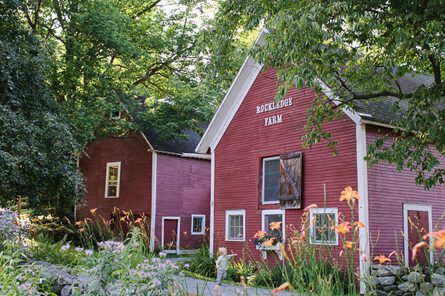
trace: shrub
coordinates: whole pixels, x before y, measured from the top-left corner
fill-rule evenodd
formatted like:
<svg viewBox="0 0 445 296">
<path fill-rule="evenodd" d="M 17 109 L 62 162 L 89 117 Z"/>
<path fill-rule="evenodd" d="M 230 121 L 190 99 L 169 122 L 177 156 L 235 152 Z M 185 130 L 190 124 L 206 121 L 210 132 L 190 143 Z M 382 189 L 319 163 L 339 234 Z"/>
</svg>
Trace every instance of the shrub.
<svg viewBox="0 0 445 296">
<path fill-rule="evenodd" d="M 51 295 L 51 284 L 41 279 L 40 278 L 39 273 L 36 273 L 36 269 L 32 268 L 28 265 L 25 265 L 19 250 L 20 246 L 13 243 L 5 243 L 3 247 L 5 249 L 0 254 L 0 287 L 1 295 L 8 296 L 28 296 Z"/>
<path fill-rule="evenodd" d="M 79 242 L 77 232 L 71 226 L 69 219 L 62 219 L 51 215 L 30 217 L 30 223 L 28 227 L 27 231 L 30 237 L 36 239 L 40 239 L 44 238 L 51 241 L 56 242 L 64 240 L 69 241 L 75 242 L 77 245 Z"/>
<path fill-rule="evenodd" d="M 189 270 L 192 272 L 196 273 L 209 278 L 214 278 L 216 275 L 215 264 L 215 260 L 214 258 L 210 256 L 209 247 L 204 245 L 203 244 L 193 256 L 189 266 Z"/>
<path fill-rule="evenodd" d="M 149 217 L 142 215 L 138 216 L 132 213 L 132 211 L 122 211 L 116 208 L 113 210 L 113 218 L 108 220 L 97 214 L 95 209 L 91 209 L 91 217 L 71 224 L 71 228 L 77 233 L 77 238 L 85 248 L 97 247 L 97 243 L 108 240 L 117 240 L 124 241 L 130 233 L 130 236 L 133 229 L 138 229 L 139 238 L 143 240 L 145 245 L 149 245 L 150 241 L 150 221 Z"/>
</svg>

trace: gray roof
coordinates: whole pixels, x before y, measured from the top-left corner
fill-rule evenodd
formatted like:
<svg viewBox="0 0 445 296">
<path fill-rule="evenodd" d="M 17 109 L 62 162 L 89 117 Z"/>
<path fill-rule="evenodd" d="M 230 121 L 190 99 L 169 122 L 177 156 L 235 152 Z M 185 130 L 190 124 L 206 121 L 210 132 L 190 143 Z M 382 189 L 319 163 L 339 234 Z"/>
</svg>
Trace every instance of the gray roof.
<svg viewBox="0 0 445 296">
<path fill-rule="evenodd" d="M 368 100 L 357 100 L 353 102 L 352 108 L 359 113 L 362 118 L 371 121 L 390 124 L 394 120 L 399 119 L 408 108 L 408 102 L 392 97 L 383 97 L 378 99 L 370 101 Z M 406 94 L 412 93 L 421 86 L 429 86 L 434 82 L 434 78 L 430 75 L 407 75 L 397 80 L 397 81 L 403 93 Z M 394 85 L 394 90 L 399 91 L 395 84 Z M 396 103 L 399 108 L 395 108 Z"/>
<path fill-rule="evenodd" d="M 185 139 L 179 137 L 175 139 L 166 141 L 161 139 L 158 133 L 152 129 L 147 129 L 142 132 L 152 146 L 154 150 L 178 154 L 187 153 L 195 153 L 195 149 L 201 139 L 200 133 L 189 129 L 181 131 L 188 137 Z"/>
</svg>

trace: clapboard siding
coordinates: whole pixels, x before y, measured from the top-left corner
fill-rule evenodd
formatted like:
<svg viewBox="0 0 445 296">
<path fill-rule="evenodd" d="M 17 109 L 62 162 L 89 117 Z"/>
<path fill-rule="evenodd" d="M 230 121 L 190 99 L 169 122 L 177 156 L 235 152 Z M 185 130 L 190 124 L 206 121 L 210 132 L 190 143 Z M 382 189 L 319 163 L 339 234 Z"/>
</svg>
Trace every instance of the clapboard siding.
<svg viewBox="0 0 445 296">
<path fill-rule="evenodd" d="M 160 243 L 162 232 L 162 216 L 177 216 L 181 218 L 180 225 L 181 232 L 180 241 L 180 245 L 181 249 L 192 249 L 197 248 L 202 244 L 205 237 L 202 235 L 191 235 L 191 218 L 192 214 L 201 214 L 206 215 L 206 227 L 209 227 L 210 215 L 210 161 L 187 158 L 158 153 L 157 156 L 157 179 L 156 202 L 156 224 L 155 235 Z"/>
<path fill-rule="evenodd" d="M 124 210 L 131 210 L 135 213 L 143 213 L 150 216 L 151 208 L 151 178 L 152 172 L 151 165 L 152 159 L 151 154 L 148 150 L 149 146 L 141 135 L 137 133 L 127 137 L 110 137 L 97 140 L 87 146 L 86 152 L 80 160 L 80 168 L 85 180 L 86 189 L 87 193 L 83 199 L 83 207 L 78 207 L 77 214 L 80 219 L 87 217 L 90 209 L 97 208 L 97 214 L 101 215 L 107 219 L 110 218 L 114 207 Z M 121 161 L 121 167 L 120 190 L 119 198 L 105 198 L 105 190 L 106 166 L 107 162 L 117 162 Z"/>
<path fill-rule="evenodd" d="M 259 255 L 252 241 L 253 236 L 261 227 L 261 209 L 279 208 L 279 205 L 264 205 L 260 204 L 261 196 L 261 174 L 262 158 L 279 155 L 290 152 L 303 151 L 303 199 L 302 208 L 314 203 L 323 206 L 323 184 L 326 184 L 327 194 L 326 207 L 338 207 L 340 212 L 349 213 L 346 204 L 338 202 L 340 193 L 347 185 L 357 189 L 356 143 L 355 126 L 354 122 L 345 116 L 326 125 L 327 130 L 331 131 L 333 140 L 337 141 L 337 157 L 332 156 L 331 152 L 324 142 L 315 145 L 311 148 L 303 148 L 301 137 L 305 134 L 304 127 L 306 120 L 306 112 L 315 97 L 314 91 L 310 89 L 299 90 L 291 89 L 285 98 L 293 97 L 292 106 L 285 108 L 259 114 L 256 113 L 256 105 L 271 103 L 276 93 L 276 76 L 272 69 L 264 73 L 260 73 L 217 146 L 215 150 L 215 204 L 214 247 L 225 246 L 230 250 L 241 254 L 245 244 L 258 259 Z M 225 211 L 238 209 L 246 209 L 246 242 L 225 242 Z M 299 226 L 303 210 L 286 210 L 286 224 Z M 264 127 L 264 117 L 283 114 L 283 123 Z"/>
<path fill-rule="evenodd" d="M 402 235 L 403 229 L 403 204 L 410 204 L 431 205 L 433 214 L 433 228 L 439 221 L 439 219 L 445 210 L 445 187 L 440 185 L 428 191 L 424 190 L 423 186 L 419 186 L 415 184 L 415 179 L 416 173 L 408 170 L 398 172 L 394 166 L 386 162 L 382 162 L 369 168 L 368 169 L 368 184 L 370 236 L 371 244 L 376 247 L 372 250 L 375 256 L 381 254 L 387 255 L 395 250 L 403 253 L 404 244 Z M 368 125 L 367 128 L 367 143 L 372 143 L 377 139 L 388 133 L 389 130 Z M 438 225 L 439 229 L 445 227 L 444 221 Z M 442 164 L 445 159 L 442 157 Z"/>
</svg>

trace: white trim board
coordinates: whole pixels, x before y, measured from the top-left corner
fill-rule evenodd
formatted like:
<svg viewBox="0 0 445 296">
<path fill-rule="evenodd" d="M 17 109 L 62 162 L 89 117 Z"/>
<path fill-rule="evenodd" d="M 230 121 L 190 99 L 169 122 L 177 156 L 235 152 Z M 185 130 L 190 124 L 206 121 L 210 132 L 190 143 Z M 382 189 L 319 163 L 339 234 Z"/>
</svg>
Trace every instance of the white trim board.
<svg viewBox="0 0 445 296">
<path fill-rule="evenodd" d="M 432 207 L 431 205 L 409 204 L 404 204 L 403 207 L 403 215 L 404 233 L 403 238 L 404 236 L 404 252 L 405 266 L 408 267 L 409 265 L 409 247 L 408 234 L 409 230 L 408 225 L 408 211 L 424 211 L 428 213 L 428 232 L 432 232 L 433 228 L 432 217 Z M 434 256 L 432 249 L 430 252 L 430 262 L 433 262 Z M 432 242 L 430 237 L 429 242 L 430 246 Z"/>
<path fill-rule="evenodd" d="M 210 238 L 209 247 L 209 252 L 211 257 L 213 258 L 214 251 L 214 202 L 215 182 L 215 152 L 213 149 L 211 152 L 211 182 L 210 203 L 210 223 L 209 228 L 210 226 L 210 231 L 209 240 Z"/>
<path fill-rule="evenodd" d="M 152 166 L 151 187 L 151 212 L 150 233 L 150 244 L 149 248 L 151 252 L 153 252 L 155 248 L 155 237 L 156 221 L 157 193 L 157 153 L 154 151 L 152 151 Z"/>
<path fill-rule="evenodd" d="M 366 279 L 369 275 L 370 263 L 369 265 L 370 255 L 369 228 L 369 212 L 368 191 L 367 162 L 365 159 L 367 152 L 366 125 L 359 122 L 356 125 L 356 147 L 357 177 L 358 191 L 360 198 L 358 202 L 358 214 L 359 220 L 366 226 L 359 229 L 359 248 L 361 252 L 359 255 L 360 281 L 360 293 L 366 293 Z"/>
<path fill-rule="evenodd" d="M 176 220 L 178 221 L 177 226 L 177 233 L 176 246 L 176 250 L 162 250 L 166 253 L 173 253 L 180 254 L 180 233 L 181 235 L 180 228 L 180 224 L 181 218 L 177 216 L 163 216 L 162 219 L 162 225 L 161 244 L 161 248 L 165 247 L 164 246 L 164 232 L 165 228 L 164 224 L 165 220 Z"/>
</svg>

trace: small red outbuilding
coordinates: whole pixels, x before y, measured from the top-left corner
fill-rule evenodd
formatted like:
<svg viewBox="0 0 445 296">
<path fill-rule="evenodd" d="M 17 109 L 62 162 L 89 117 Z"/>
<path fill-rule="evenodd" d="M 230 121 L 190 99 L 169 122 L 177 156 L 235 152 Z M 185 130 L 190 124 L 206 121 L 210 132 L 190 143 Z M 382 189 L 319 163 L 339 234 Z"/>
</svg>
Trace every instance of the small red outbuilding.
<svg viewBox="0 0 445 296">
<path fill-rule="evenodd" d="M 83 200 L 83 206 L 77 207 L 77 218 L 82 219 L 88 217 L 91 209 L 96 209 L 96 214 L 100 215 L 107 219 L 111 219 L 114 208 L 127 211 L 131 210 L 136 215 L 143 214 L 150 217 L 151 223 L 150 228 L 151 232 L 150 250 L 161 247 L 167 252 L 178 253 L 200 247 L 205 240 L 208 233 L 208 227 L 210 211 L 210 161 L 207 155 L 194 153 L 194 149 L 201 138 L 195 131 L 186 131 L 187 139 L 178 139 L 166 142 L 160 140 L 155 132 L 150 130 L 140 133 L 136 133 L 123 137 L 111 137 L 100 139 L 88 145 L 85 154 L 80 160 L 80 168 L 84 176 L 86 185 L 86 194 Z"/>
</svg>

